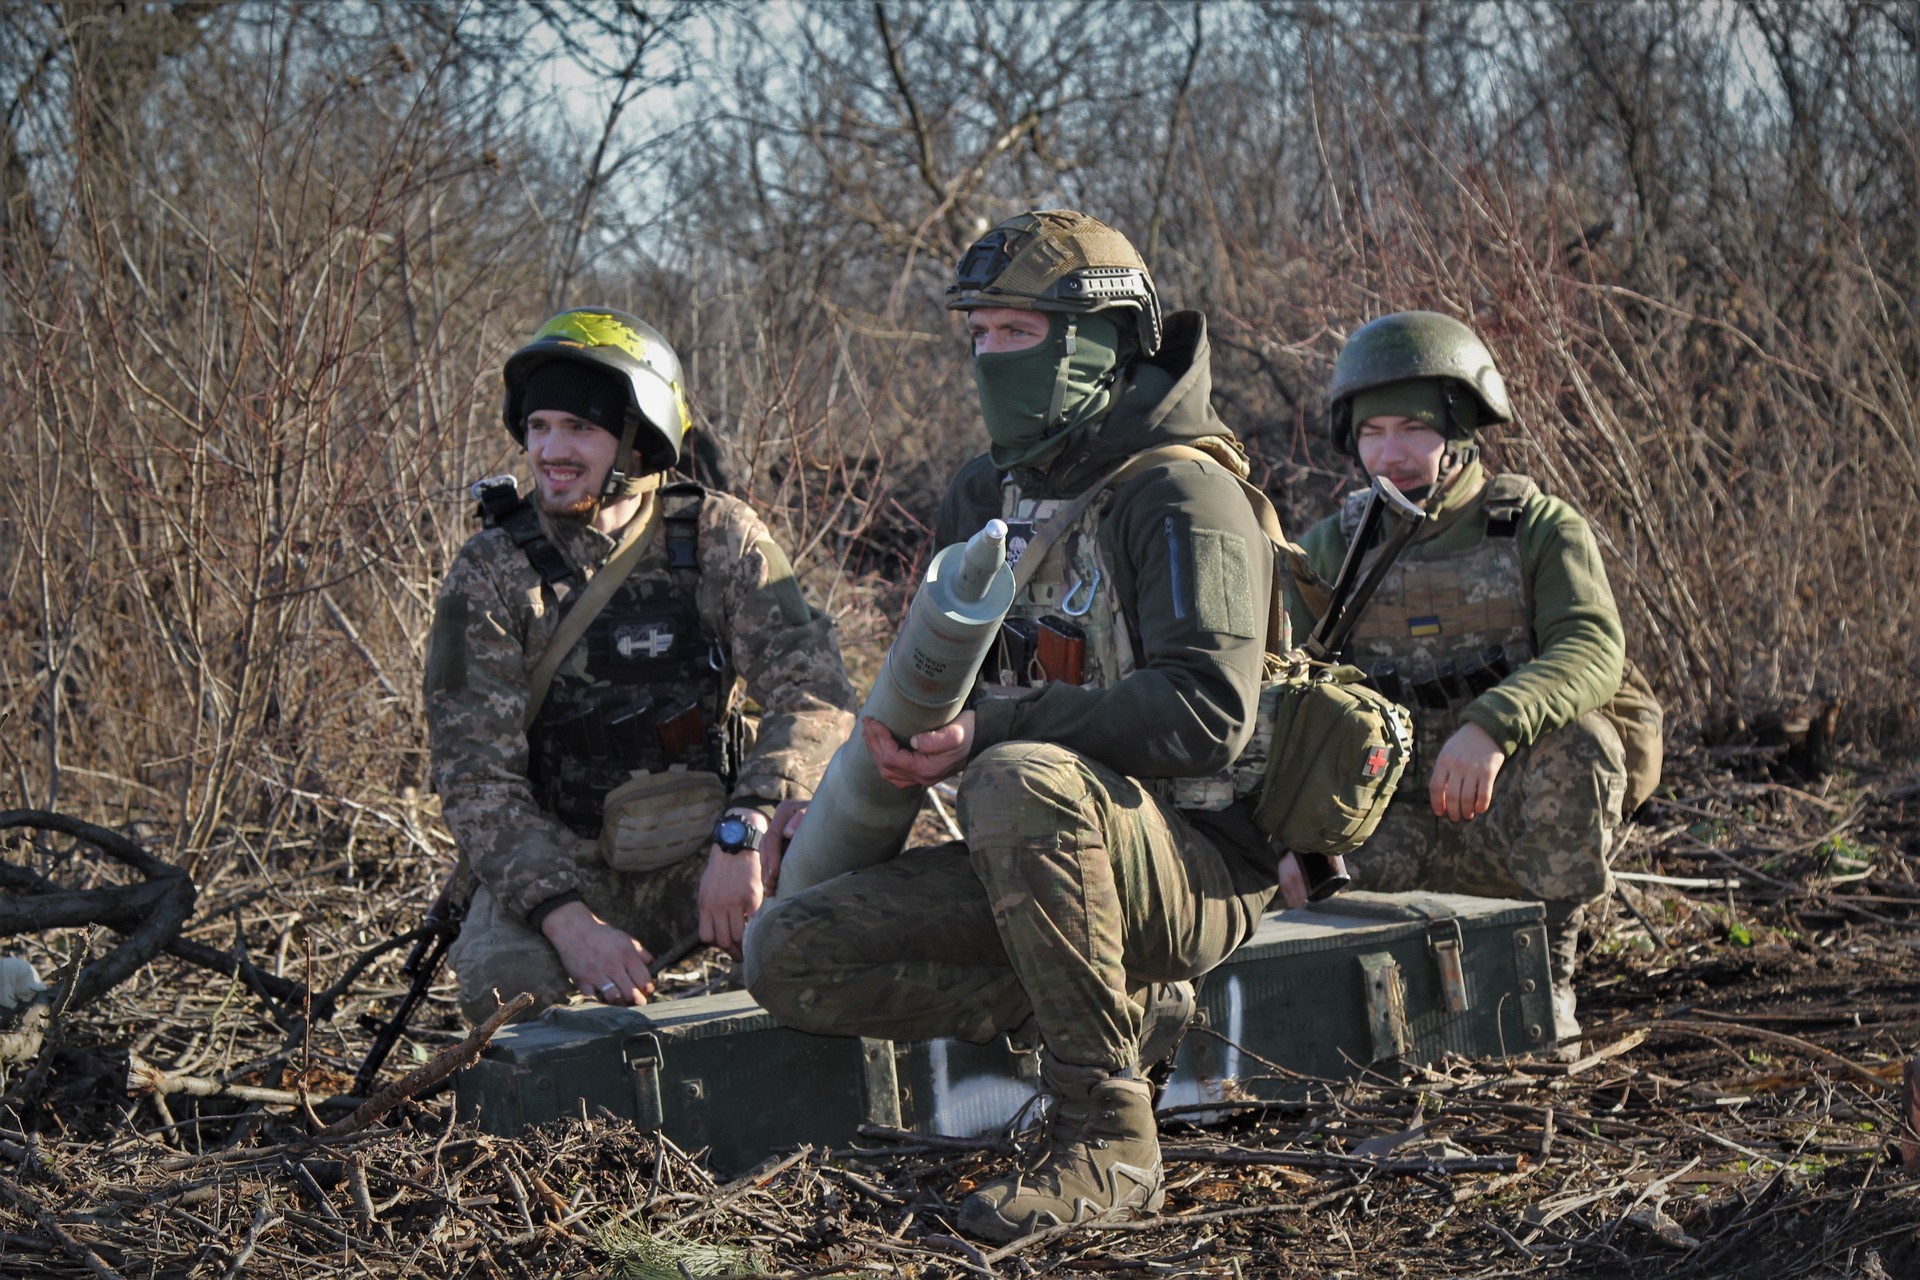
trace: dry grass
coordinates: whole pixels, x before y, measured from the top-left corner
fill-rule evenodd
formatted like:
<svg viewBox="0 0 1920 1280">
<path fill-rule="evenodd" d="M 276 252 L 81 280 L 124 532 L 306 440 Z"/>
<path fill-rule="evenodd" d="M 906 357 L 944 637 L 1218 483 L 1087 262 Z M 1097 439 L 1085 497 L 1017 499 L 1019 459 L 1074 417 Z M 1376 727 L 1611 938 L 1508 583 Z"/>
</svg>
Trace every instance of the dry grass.
<svg viewBox="0 0 1920 1280">
<path fill-rule="evenodd" d="M 50 1075 L 0 1118 L 0 1272 L 88 1275 L 83 1249 L 117 1275 L 227 1275 L 266 1266 L 287 1275 L 660 1275 L 720 1273 L 1318 1275 L 1724 1275 L 1763 1255 L 1779 1278 L 1903 1275 L 1920 1262 L 1914 1183 L 1891 1152 L 1901 1131 L 1892 1086 L 1920 1035 L 1914 905 L 1920 901 L 1920 779 L 1867 772 L 1810 791 L 1754 777 L 1695 752 L 1679 761 L 1669 790 L 1630 831 L 1620 869 L 1720 884 L 1706 889 L 1628 881 L 1579 978 L 1593 1062 L 1453 1061 L 1400 1075 L 1318 1085 L 1302 1103 L 1248 1105 L 1203 1130 L 1165 1116 L 1170 1193 L 1165 1212 L 1149 1220 L 1044 1235 L 1002 1250 L 965 1244 L 950 1228 L 953 1206 L 1009 1158 L 1002 1142 L 877 1135 L 852 1150 L 791 1152 L 744 1177 L 717 1185 L 698 1157 L 604 1114 L 501 1140 L 452 1122 L 444 1100 L 409 1105 L 368 1131 L 337 1140 L 314 1139 L 296 1094 L 330 1115 L 366 1042 L 355 1015 L 394 994 L 392 953 L 347 993 L 333 1019 L 302 1028 L 295 1008 L 165 960 L 70 1019 Z M 254 869 L 208 882 L 195 935 L 300 984 L 322 989 L 433 889 L 406 836 L 364 831 L 352 846 L 292 846 L 280 856 L 310 868 L 298 878 L 242 841 L 221 862 Z M 283 1090 L 280 1102 L 126 1091 L 129 1050 L 166 1074 Z M 393 1070 L 461 1036 L 450 987 L 441 985 Z M 668 986 L 690 994 L 727 981 L 726 965 L 698 955 L 673 971 Z M 68 875 L 85 874 L 89 856 L 54 847 Z"/>
</svg>

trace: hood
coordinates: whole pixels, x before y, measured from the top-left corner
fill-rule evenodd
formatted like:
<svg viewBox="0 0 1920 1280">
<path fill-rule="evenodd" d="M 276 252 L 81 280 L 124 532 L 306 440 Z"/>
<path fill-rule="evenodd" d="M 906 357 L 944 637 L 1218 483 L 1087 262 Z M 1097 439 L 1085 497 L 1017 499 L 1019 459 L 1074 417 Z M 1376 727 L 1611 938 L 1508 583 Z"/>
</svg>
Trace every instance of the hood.
<svg viewBox="0 0 1920 1280">
<path fill-rule="evenodd" d="M 1142 450 L 1167 444 L 1209 441 L 1208 451 L 1241 459 L 1244 474 L 1244 448 L 1211 407 L 1210 347 L 1203 314 L 1193 311 L 1179 311 L 1166 316 L 1162 348 L 1152 357 L 1129 365 L 1122 388 L 1105 417 L 1077 430 L 1045 474 L 1020 473 L 1022 489 L 1071 494 Z"/>
</svg>

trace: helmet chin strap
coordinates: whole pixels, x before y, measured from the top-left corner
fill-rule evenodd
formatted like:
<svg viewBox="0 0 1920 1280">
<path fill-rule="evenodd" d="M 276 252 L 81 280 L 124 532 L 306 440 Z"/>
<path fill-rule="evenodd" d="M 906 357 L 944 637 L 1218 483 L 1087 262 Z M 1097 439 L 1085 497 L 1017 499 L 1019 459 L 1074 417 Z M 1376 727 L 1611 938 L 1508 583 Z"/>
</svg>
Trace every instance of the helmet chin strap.
<svg viewBox="0 0 1920 1280">
<path fill-rule="evenodd" d="M 1435 483 L 1403 489 L 1401 494 L 1411 502 L 1424 507 L 1430 500 L 1447 490 L 1480 455 L 1480 446 L 1474 437 L 1468 436 L 1448 441 L 1442 453 Z M 1364 466 L 1360 469 L 1366 473 Z"/>
<path fill-rule="evenodd" d="M 1057 368 L 1055 382 L 1046 420 L 1048 431 L 1056 428 L 1062 421 L 1065 399 L 1069 386 L 1072 359 L 1077 350 L 1077 319 L 1069 314 L 1066 319 L 1062 354 Z"/>
</svg>

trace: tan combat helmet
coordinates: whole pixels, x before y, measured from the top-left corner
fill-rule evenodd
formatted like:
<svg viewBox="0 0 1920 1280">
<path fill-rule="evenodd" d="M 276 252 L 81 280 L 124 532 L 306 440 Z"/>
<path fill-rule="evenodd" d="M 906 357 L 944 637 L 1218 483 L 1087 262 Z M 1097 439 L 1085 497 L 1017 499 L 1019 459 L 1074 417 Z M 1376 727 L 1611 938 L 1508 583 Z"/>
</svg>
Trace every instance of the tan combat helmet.
<svg viewBox="0 0 1920 1280">
<path fill-rule="evenodd" d="M 1462 388 L 1478 402 L 1478 422 L 1511 422 L 1511 407 L 1505 385 L 1486 346 L 1470 328 L 1451 317 L 1431 311 L 1406 311 L 1383 316 L 1355 330 L 1339 352 L 1328 394 L 1329 429 L 1335 449 L 1344 454 L 1354 455 L 1352 404 L 1355 393 L 1397 382 L 1425 378 L 1445 379 L 1450 406 Z M 1474 429 L 1453 413 L 1449 437 L 1468 438 Z"/>
<path fill-rule="evenodd" d="M 524 448 L 526 436 L 524 397 L 529 378 L 538 367 L 553 361 L 567 361 L 591 366 L 620 376 L 627 388 L 627 404 L 620 448 L 603 490 L 603 497 L 616 498 L 637 491 L 638 478 L 671 469 L 679 461 L 691 423 L 680 360 L 662 334 L 629 313 L 605 308 L 578 308 L 559 313 L 544 323 L 527 343 L 508 358 L 503 369 L 504 392 L 503 415 L 506 429 Z"/>
<path fill-rule="evenodd" d="M 1030 211 L 1008 219 L 973 244 L 961 257 L 953 284 L 947 288 L 949 310 L 998 307 L 1080 315 L 1117 308 L 1133 311 L 1139 355 L 1151 356 L 1159 349 L 1161 338 L 1161 307 L 1144 261 L 1126 236 L 1092 217 L 1070 210 Z"/>
</svg>

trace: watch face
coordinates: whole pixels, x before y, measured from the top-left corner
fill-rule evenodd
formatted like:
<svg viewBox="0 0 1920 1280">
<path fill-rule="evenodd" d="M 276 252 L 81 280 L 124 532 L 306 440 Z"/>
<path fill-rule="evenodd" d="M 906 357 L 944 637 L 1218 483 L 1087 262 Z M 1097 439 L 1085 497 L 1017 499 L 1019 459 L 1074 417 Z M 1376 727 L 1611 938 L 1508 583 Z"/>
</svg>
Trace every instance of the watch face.
<svg viewBox="0 0 1920 1280">
<path fill-rule="evenodd" d="M 725 851 L 738 851 L 746 846 L 753 832 L 753 828 L 743 819 L 729 816 L 721 819 L 716 825 L 714 831 L 715 842 Z"/>
</svg>

